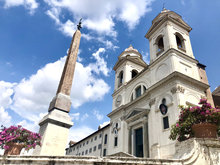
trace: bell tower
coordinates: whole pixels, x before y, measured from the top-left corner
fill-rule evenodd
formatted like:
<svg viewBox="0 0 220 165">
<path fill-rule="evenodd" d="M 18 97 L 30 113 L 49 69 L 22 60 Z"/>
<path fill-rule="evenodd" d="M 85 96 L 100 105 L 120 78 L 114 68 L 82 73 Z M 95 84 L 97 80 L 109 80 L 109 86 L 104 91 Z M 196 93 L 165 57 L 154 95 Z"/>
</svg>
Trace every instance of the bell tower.
<svg viewBox="0 0 220 165">
<path fill-rule="evenodd" d="M 115 65 L 113 69 L 115 70 L 115 86 L 113 95 L 113 109 L 115 109 L 124 104 L 126 104 L 126 100 L 125 88 L 124 88 L 128 82 L 135 78 L 143 69 L 147 67 L 147 64 L 143 61 L 142 56 L 136 49 L 135 50 L 131 44 L 130 46 L 123 51 L 118 57 L 118 60 Z"/>
<path fill-rule="evenodd" d="M 149 40 L 150 48 L 150 64 L 156 65 L 154 64 L 162 65 L 166 63 L 167 67 L 162 67 L 159 69 L 160 73 L 157 77 L 161 77 L 156 80 L 157 81 L 165 75 L 170 74 L 174 72 L 179 72 L 183 74 L 189 78 L 186 79 L 193 79 L 205 84 L 209 86 L 208 82 L 205 69 L 205 65 L 202 64 L 194 57 L 189 34 L 192 29 L 182 18 L 180 15 L 172 11 L 163 8 L 163 10 L 152 20 L 152 25 L 145 36 Z M 209 87 L 208 89 L 203 91 L 205 94 L 209 102 L 213 105 L 213 102 L 210 89 Z M 164 71 L 168 69 L 170 71 Z"/>
<path fill-rule="evenodd" d="M 185 22 L 184 22 L 181 16 L 174 12 L 166 9 L 164 8 L 155 18 L 152 22 L 152 25 L 145 36 L 149 40 L 150 46 L 150 61 L 151 63 L 170 49 L 174 49 L 192 58 L 194 58 L 194 57 L 190 41 L 189 32 L 193 29 Z"/>
<path fill-rule="evenodd" d="M 118 60 L 113 69 L 115 70 L 115 90 L 116 90 L 136 76 L 137 74 L 147 66 L 147 64 L 143 61 L 142 56 L 136 49 L 135 50 L 131 44 L 128 48 L 127 48 L 119 55 Z"/>
</svg>

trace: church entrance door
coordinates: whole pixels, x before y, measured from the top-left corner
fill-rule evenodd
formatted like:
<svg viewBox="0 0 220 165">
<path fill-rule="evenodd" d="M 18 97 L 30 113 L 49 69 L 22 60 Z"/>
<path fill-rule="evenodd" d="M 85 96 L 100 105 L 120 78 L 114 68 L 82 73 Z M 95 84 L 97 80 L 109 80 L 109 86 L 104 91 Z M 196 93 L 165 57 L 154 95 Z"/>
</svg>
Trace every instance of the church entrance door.
<svg viewBox="0 0 220 165">
<path fill-rule="evenodd" d="M 143 128 L 141 128 L 143 127 L 139 128 L 135 130 L 135 156 L 138 157 L 143 157 Z"/>
</svg>

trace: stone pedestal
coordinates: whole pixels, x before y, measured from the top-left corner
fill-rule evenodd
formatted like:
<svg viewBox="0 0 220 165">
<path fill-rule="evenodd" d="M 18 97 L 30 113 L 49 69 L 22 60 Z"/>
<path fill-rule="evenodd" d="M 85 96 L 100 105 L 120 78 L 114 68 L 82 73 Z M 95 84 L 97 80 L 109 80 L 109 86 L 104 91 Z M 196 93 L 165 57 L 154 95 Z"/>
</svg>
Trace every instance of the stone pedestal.
<svg viewBox="0 0 220 165">
<path fill-rule="evenodd" d="M 41 134 L 42 138 L 42 146 L 40 147 L 36 147 L 36 148 L 33 153 L 33 155 L 39 155 L 56 156 L 60 156 L 65 155 L 65 150 L 69 133 L 69 129 L 73 124 L 73 122 L 71 122 L 71 119 L 68 113 L 60 110 L 54 109 L 54 110 L 50 112 L 40 121 L 39 126 L 40 124 L 40 129 L 39 133 Z"/>
<path fill-rule="evenodd" d="M 53 109 L 57 109 L 67 112 L 69 112 L 71 107 L 71 101 L 70 96 L 66 95 L 62 93 L 58 93 L 53 99 L 50 103 L 49 109 L 48 110 L 49 112 L 53 110 Z"/>
<path fill-rule="evenodd" d="M 220 139 L 210 138 L 192 138 L 182 142 L 177 142 L 175 148 L 176 146 L 176 152 L 173 158 L 182 160 L 184 163 L 185 164 L 204 165 L 219 165 L 220 163 Z"/>
</svg>

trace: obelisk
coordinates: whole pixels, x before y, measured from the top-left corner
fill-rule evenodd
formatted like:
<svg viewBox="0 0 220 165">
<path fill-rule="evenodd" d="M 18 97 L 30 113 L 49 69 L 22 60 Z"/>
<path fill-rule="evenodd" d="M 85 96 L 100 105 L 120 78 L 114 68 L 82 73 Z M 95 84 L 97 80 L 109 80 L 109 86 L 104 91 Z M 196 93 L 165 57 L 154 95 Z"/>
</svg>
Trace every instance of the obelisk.
<svg viewBox="0 0 220 165">
<path fill-rule="evenodd" d="M 70 95 L 75 68 L 80 41 L 81 35 L 80 29 L 81 27 L 81 19 L 78 25 L 77 24 L 77 29 L 73 35 L 71 43 L 66 60 L 62 74 L 57 91 L 56 95 L 51 102 L 48 110 L 48 114 L 39 122 L 40 128 L 39 132 L 42 136 L 41 147 L 36 147 L 32 155 L 37 155 L 60 156 L 64 156 L 69 133 L 69 128 L 74 125 L 69 115 L 69 113 L 71 106 L 71 102 Z"/>
</svg>

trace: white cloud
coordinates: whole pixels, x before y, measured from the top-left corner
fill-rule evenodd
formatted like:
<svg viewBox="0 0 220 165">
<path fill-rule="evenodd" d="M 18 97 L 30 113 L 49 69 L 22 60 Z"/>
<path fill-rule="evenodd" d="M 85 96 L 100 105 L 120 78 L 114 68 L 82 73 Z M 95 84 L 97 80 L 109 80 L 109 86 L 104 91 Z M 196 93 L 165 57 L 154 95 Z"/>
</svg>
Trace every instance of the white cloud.
<svg viewBox="0 0 220 165">
<path fill-rule="evenodd" d="M 13 89 L 16 84 L 17 83 L 11 83 L 3 81 L 0 81 L 0 106 L 5 108 L 9 107 L 9 106 L 12 102 L 11 96 L 13 95 L 14 89 Z"/>
<path fill-rule="evenodd" d="M 150 5 L 155 0 L 119 0 L 121 1 L 115 0 L 110 1 L 106 0 L 82 0 L 78 1 L 62 0 L 43 0 L 51 7 L 49 11 L 57 10 L 61 11 L 57 14 L 56 19 L 59 19 L 60 14 L 64 10 L 68 10 L 73 16 L 74 22 L 78 22 L 79 18 L 83 17 L 83 26 L 90 30 L 97 32 L 100 34 L 115 37 L 118 35 L 114 28 L 115 26 L 115 20 L 118 20 L 126 23 L 126 24 L 130 30 L 133 29 L 143 15 L 151 10 Z"/>
<path fill-rule="evenodd" d="M 39 127 L 38 122 L 40 121 L 30 122 L 26 120 L 23 120 L 19 122 L 15 125 L 21 125 L 22 127 L 27 129 L 33 132 L 38 132 L 39 131 Z"/>
<path fill-rule="evenodd" d="M 138 23 L 141 17 L 147 12 L 151 11 L 151 10 L 150 6 L 153 0 L 134 0 L 136 1 L 130 0 L 126 0 L 126 3 L 125 1 L 122 8 L 121 9 L 121 13 L 120 11 L 119 17 L 121 20 L 125 22 L 130 30 L 134 29 L 134 28 Z"/>
<path fill-rule="evenodd" d="M 150 63 L 150 57 L 148 52 L 144 53 L 142 50 L 142 56 L 144 61 L 148 64 Z"/>
<path fill-rule="evenodd" d="M 66 57 L 64 57 L 59 60 L 53 63 L 49 63 L 42 68 L 38 70 L 36 74 L 34 74 L 28 78 L 25 78 L 14 87 L 14 93 L 13 102 L 10 108 L 15 112 L 21 116 L 33 122 L 38 121 L 41 117 L 38 115 L 41 113 L 46 113 L 50 102 L 55 95 L 61 75 Z M 72 105 L 75 109 L 76 108 L 87 102 L 95 101 L 99 101 L 103 98 L 105 94 L 109 92 L 110 88 L 106 82 L 102 79 L 97 77 L 91 66 L 95 66 L 98 60 L 102 61 L 103 66 L 98 66 L 97 73 L 102 72 L 106 75 L 107 74 L 105 66 L 105 62 L 103 63 L 102 59 L 97 54 L 96 61 L 94 65 L 90 64 L 87 66 L 83 66 L 81 63 L 77 62 L 74 77 L 71 95 Z"/>
<path fill-rule="evenodd" d="M 60 13 L 60 9 L 58 8 L 52 8 L 51 10 L 47 10 L 46 14 L 55 21 L 56 25 L 57 25 L 59 30 L 65 35 L 71 37 L 72 37 L 75 30 L 76 30 L 76 26 L 72 21 L 68 19 L 65 23 L 62 23 L 59 18 Z"/>
<path fill-rule="evenodd" d="M 79 112 L 77 113 L 71 113 L 70 116 L 72 120 L 79 120 L 80 113 Z"/>
<path fill-rule="evenodd" d="M 101 129 L 102 128 L 110 123 L 110 121 L 106 121 L 101 124 L 100 125 Z"/>
<path fill-rule="evenodd" d="M 89 117 L 90 116 L 86 113 L 81 117 L 81 121 L 83 121 Z"/>
<path fill-rule="evenodd" d="M 97 51 L 91 55 L 96 59 L 96 63 L 90 64 L 90 66 L 94 72 L 97 72 L 95 73 L 100 74 L 101 72 L 106 76 L 108 76 L 110 71 L 110 70 L 107 66 L 107 61 L 106 63 L 105 59 L 100 56 L 102 54 L 106 51 L 105 48 L 99 48 L 98 51 Z"/>
<path fill-rule="evenodd" d="M 5 8 L 15 7 L 16 6 L 23 6 L 27 9 L 29 10 L 30 14 L 33 14 L 34 12 L 38 7 L 38 2 L 37 4 L 36 0 L 4 0 L 5 4 L 4 5 Z"/>
<path fill-rule="evenodd" d="M 96 110 L 93 111 L 93 116 L 94 114 L 97 119 L 98 121 L 99 119 L 99 121 L 103 119 L 105 117 L 101 114 L 100 113 L 100 112 Z"/>
<path fill-rule="evenodd" d="M 2 107 L 0 107 L 0 121 L 1 125 L 3 125 L 7 127 L 11 125 L 11 116 L 7 113 L 9 112 L 5 111 L 6 110 Z"/>
<path fill-rule="evenodd" d="M 87 126 L 75 127 L 74 125 L 70 130 L 69 134 L 69 138 L 68 142 L 71 140 L 77 142 L 91 134 L 91 133 L 95 132 L 95 130 Z"/>
<path fill-rule="evenodd" d="M 11 107 L 12 109 L 13 110 L 21 116 L 25 118 L 32 120 L 30 121 L 35 121 L 39 120 L 39 115 L 40 113 L 44 113 L 47 111 L 49 103 L 51 100 L 55 95 L 56 90 L 63 66 L 64 64 L 65 58 L 61 58 L 61 59 L 53 63 L 50 63 L 46 65 L 42 68 L 37 71 L 38 72 L 27 79 L 24 78 L 24 79 L 14 88 L 15 92 L 13 99 L 13 103 Z"/>
</svg>

